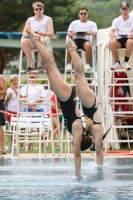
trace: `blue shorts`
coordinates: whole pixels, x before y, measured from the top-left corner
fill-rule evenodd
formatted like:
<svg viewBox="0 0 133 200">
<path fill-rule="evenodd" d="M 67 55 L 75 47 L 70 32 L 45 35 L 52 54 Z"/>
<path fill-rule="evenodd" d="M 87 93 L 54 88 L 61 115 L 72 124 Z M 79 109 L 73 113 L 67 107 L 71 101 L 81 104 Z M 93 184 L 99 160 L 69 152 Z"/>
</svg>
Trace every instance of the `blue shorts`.
<svg viewBox="0 0 133 200">
<path fill-rule="evenodd" d="M 33 112 L 31 108 L 28 108 L 28 111 L 25 107 L 24 109 L 24 113 L 25 112 L 29 111 L 27 112 Z M 44 112 L 44 109 L 42 107 L 41 109 L 37 109 L 36 112 Z"/>
</svg>

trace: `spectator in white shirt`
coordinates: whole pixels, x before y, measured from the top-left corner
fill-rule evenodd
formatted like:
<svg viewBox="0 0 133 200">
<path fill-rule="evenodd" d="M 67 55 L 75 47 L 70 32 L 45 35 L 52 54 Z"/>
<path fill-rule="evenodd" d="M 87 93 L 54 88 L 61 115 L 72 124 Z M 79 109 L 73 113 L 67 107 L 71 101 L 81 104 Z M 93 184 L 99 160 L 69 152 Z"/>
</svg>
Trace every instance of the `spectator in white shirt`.
<svg viewBox="0 0 133 200">
<path fill-rule="evenodd" d="M 26 112 L 42 112 L 43 114 L 44 110 L 44 104 L 42 104 L 44 101 L 44 96 L 45 98 L 44 91 L 44 86 L 43 86 L 39 84 L 37 84 L 37 79 L 36 81 L 37 75 L 35 72 L 31 72 L 29 75 L 29 77 L 31 80 L 30 84 L 28 86 L 24 86 L 21 91 L 21 95 L 23 98 L 27 98 L 27 100 L 23 100 L 24 103 L 26 103 L 26 106 L 24 110 Z M 32 144 L 30 143 L 29 142 L 28 149 L 30 149 Z M 44 148 L 44 146 L 42 143 L 42 148 Z M 42 138 L 43 140 L 43 136 L 42 134 Z"/>
<path fill-rule="evenodd" d="M 131 70 L 131 68 L 128 63 L 133 47 L 133 17 L 129 16 L 130 9 L 129 7 L 129 3 L 125 2 L 122 2 L 120 5 L 120 12 L 123 14 L 113 20 L 111 30 L 109 34 L 110 36 L 110 47 L 112 54 L 114 58 L 115 63 L 111 68 L 112 70 L 116 70 L 120 69 L 121 65 L 118 52 L 118 48 L 126 48 L 125 52 L 125 56 L 123 64 L 123 68 L 126 70 Z"/>
<path fill-rule="evenodd" d="M 27 104 L 24 110 L 24 111 L 33 112 L 44 112 L 44 108 L 43 110 L 44 105 L 42 103 L 44 100 L 45 95 L 44 94 L 44 87 L 42 85 L 38 84 L 37 83 L 37 79 L 36 81 L 37 75 L 37 74 L 33 72 L 32 71 L 29 75 L 29 78 L 31 78 L 31 81 L 29 85 L 24 87 L 25 88 L 23 88 L 21 93 L 22 97 L 27 98 L 28 98 L 27 100 L 23 100 L 23 102 Z M 44 99 L 41 99 L 42 98 Z"/>
<path fill-rule="evenodd" d="M 45 45 L 46 43 L 45 38 L 46 40 L 46 36 L 51 37 L 53 37 L 54 33 L 53 23 L 52 18 L 48 16 L 43 14 L 44 12 L 44 4 L 40 2 L 36 2 L 32 4 L 33 11 L 35 14 L 35 16 L 31 17 L 28 18 L 25 24 L 25 26 L 22 35 L 23 35 L 22 42 L 22 48 L 29 62 L 29 67 L 24 70 L 26 71 L 30 71 L 35 69 L 35 64 L 33 61 L 31 50 L 31 49 L 35 49 L 35 47 L 31 41 L 30 40 L 26 32 L 26 28 L 29 28 L 36 32 L 40 35 L 40 39 L 44 44 Z M 43 71 L 44 69 L 42 66 L 42 59 L 39 53 L 38 54 L 38 59 L 37 68 L 39 71 Z M 51 47 L 49 44 L 49 49 L 51 52 Z"/>
<path fill-rule="evenodd" d="M 77 49 L 81 49 L 85 51 L 86 63 L 84 67 L 86 71 L 90 71 L 91 69 L 89 62 L 91 57 L 92 49 L 90 42 L 90 36 L 96 36 L 97 32 L 97 26 L 95 22 L 88 20 L 88 15 L 89 17 L 88 11 L 89 10 L 85 8 L 81 8 L 78 15 L 80 19 L 78 20 L 73 21 L 69 26 L 68 30 L 68 34 L 73 40 L 77 47 Z M 71 60 L 71 56 L 69 51 L 67 51 L 67 59 L 68 63 L 66 69 L 67 71 L 71 71 L 72 69 Z"/>
</svg>

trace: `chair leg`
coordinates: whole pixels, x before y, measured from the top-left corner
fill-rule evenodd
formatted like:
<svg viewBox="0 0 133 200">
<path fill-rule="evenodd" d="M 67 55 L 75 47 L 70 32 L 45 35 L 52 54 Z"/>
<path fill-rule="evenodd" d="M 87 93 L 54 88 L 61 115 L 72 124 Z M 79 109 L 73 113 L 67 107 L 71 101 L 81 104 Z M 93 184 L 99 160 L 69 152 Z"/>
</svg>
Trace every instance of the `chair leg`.
<svg viewBox="0 0 133 200">
<path fill-rule="evenodd" d="M 44 152 L 46 158 L 46 146 L 45 135 L 43 138 L 44 148 Z"/>
<path fill-rule="evenodd" d="M 130 150 L 130 143 L 128 140 L 128 147 Z M 129 140 L 129 135 L 127 131 L 127 139 Z"/>
</svg>

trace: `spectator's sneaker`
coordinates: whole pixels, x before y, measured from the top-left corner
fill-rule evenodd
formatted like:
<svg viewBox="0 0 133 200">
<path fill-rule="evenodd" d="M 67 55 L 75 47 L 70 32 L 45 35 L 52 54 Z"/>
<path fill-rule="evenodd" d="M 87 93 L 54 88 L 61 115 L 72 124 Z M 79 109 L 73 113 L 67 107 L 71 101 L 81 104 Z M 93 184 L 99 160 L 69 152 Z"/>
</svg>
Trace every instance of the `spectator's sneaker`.
<svg viewBox="0 0 133 200">
<path fill-rule="evenodd" d="M 87 71 L 91 71 L 91 68 L 89 64 L 85 64 L 84 68 L 86 72 Z"/>
<path fill-rule="evenodd" d="M 119 62 L 116 62 L 113 66 L 112 68 L 111 66 L 111 70 L 116 70 L 120 69 L 121 66 Z"/>
<path fill-rule="evenodd" d="M 127 70 L 131 70 L 131 68 L 127 62 L 124 62 L 123 64 L 123 68 Z"/>
<path fill-rule="evenodd" d="M 66 71 L 69 72 L 73 71 L 72 70 L 72 66 L 69 62 L 66 67 Z"/>
</svg>

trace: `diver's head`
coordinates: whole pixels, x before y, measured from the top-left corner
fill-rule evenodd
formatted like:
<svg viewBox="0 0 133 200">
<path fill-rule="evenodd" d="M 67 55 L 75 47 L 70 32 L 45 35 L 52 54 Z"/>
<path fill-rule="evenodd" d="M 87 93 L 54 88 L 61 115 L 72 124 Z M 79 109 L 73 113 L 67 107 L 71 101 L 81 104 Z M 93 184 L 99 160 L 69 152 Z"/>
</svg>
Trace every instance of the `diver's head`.
<svg viewBox="0 0 133 200">
<path fill-rule="evenodd" d="M 81 147 L 81 151 L 85 151 L 86 150 L 91 146 L 93 142 L 90 136 L 88 136 L 84 134 L 82 134 L 82 138 Z"/>
</svg>

